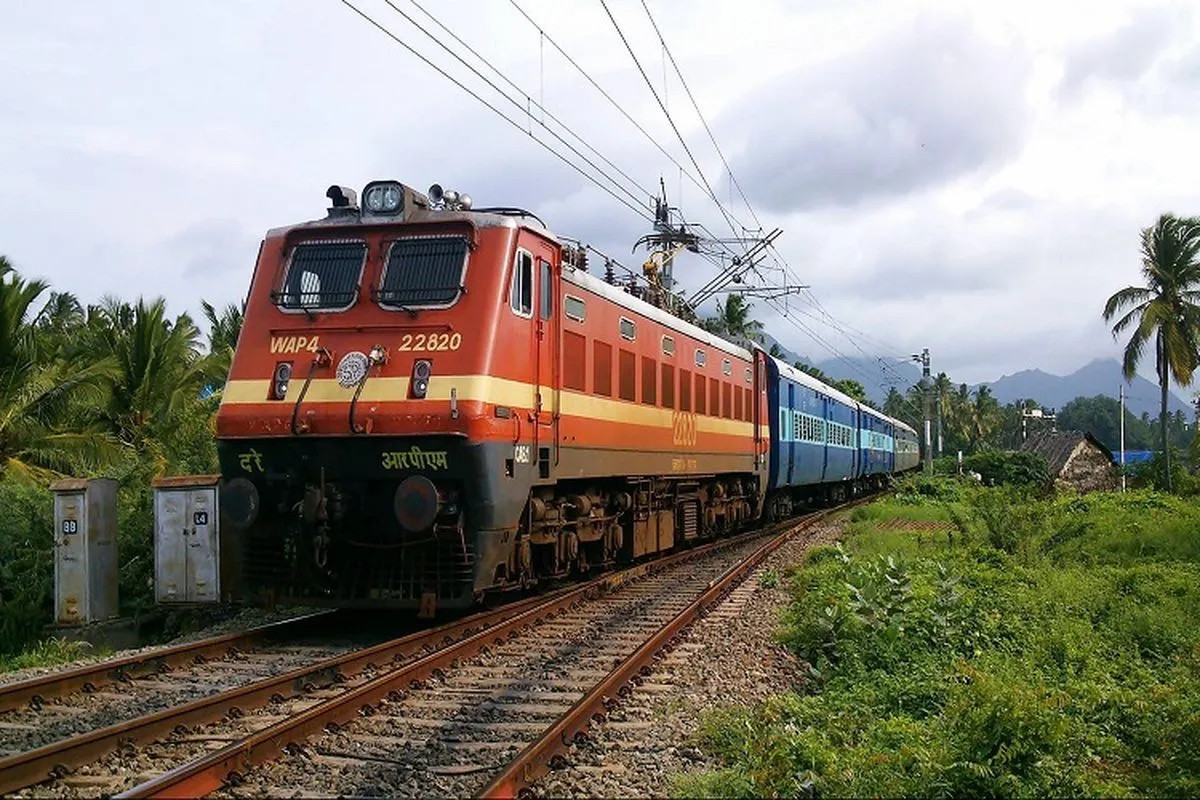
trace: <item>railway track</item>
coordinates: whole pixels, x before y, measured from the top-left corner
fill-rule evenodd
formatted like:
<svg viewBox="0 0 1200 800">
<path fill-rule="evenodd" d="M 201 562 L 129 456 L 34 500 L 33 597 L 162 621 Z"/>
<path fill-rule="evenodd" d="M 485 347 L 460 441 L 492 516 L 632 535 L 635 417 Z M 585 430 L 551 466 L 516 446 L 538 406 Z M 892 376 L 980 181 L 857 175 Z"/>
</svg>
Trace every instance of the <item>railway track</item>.
<svg viewBox="0 0 1200 800">
<path fill-rule="evenodd" d="M 513 796 L 550 767 L 563 750 L 637 678 L 641 670 L 687 625 L 739 581 L 771 548 L 824 514 L 818 513 L 762 533 L 722 541 L 433 629 L 336 656 L 141 717 L 0 759 L 0 793 L 23 789 L 28 796 L 120 794 L 125 797 L 201 795 L 216 792 L 234 797 L 295 793 L 378 795 L 472 794 L 484 789 L 491 796 Z"/>
</svg>

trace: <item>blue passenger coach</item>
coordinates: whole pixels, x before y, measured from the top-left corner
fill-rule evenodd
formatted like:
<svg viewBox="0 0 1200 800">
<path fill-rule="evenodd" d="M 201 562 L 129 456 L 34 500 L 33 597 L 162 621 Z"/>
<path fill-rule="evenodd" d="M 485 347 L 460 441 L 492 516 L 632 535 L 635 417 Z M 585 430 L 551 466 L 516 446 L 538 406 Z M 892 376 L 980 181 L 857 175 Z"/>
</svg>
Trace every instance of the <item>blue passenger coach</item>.
<svg viewBox="0 0 1200 800">
<path fill-rule="evenodd" d="M 821 381 L 774 358 L 766 358 L 771 441 L 768 481 L 768 512 L 778 519 L 791 515 L 797 507 L 814 501 L 842 500 L 867 488 L 880 488 L 888 475 L 918 466 L 917 435 L 909 426 L 857 401 Z"/>
<path fill-rule="evenodd" d="M 796 503 L 828 497 L 847 497 L 852 493 L 853 483 L 860 473 L 860 457 L 856 446 L 859 421 L 859 405 L 855 400 L 811 376 L 773 358 L 767 358 L 770 432 L 771 436 L 768 493 L 774 494 L 772 510 L 777 516 L 788 516 Z"/>
</svg>

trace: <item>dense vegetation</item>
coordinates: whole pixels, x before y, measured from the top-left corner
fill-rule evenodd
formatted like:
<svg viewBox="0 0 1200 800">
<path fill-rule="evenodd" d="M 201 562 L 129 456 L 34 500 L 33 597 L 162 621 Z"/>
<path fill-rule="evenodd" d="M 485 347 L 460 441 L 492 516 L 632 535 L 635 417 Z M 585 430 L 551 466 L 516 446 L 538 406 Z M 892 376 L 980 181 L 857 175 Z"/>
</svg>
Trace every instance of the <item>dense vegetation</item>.
<svg viewBox="0 0 1200 800">
<path fill-rule="evenodd" d="M 1146 491 L 1044 498 L 1026 489 L 973 487 L 944 478 L 911 481 L 897 497 L 855 510 L 844 546 L 820 548 L 789 578 L 793 601 L 781 628 L 782 639 L 811 665 L 798 688 L 758 707 L 730 709 L 708 719 L 702 743 L 728 760 L 727 769 L 682 782 L 684 795 L 753 796 L 1195 796 L 1200 790 L 1200 554 L 1200 506 L 1174 497 Z M 904 524 L 916 520 L 943 522 L 937 532 Z"/>
<path fill-rule="evenodd" d="M 241 312 L 234 306 L 219 311 L 204 303 L 210 331 L 206 348 L 198 328 L 186 313 L 170 318 L 163 300 L 127 302 L 112 298 L 85 308 L 69 293 L 51 292 L 44 282 L 24 279 L 0 256 L 0 511 L 0 657 L 24 648 L 50 622 L 53 593 L 52 500 L 47 488 L 53 477 L 103 475 L 119 479 L 119 588 L 123 613 L 137 613 L 151 603 L 153 513 L 150 482 L 155 475 L 212 472 L 216 467 L 212 421 L 241 323 Z"/>
</svg>

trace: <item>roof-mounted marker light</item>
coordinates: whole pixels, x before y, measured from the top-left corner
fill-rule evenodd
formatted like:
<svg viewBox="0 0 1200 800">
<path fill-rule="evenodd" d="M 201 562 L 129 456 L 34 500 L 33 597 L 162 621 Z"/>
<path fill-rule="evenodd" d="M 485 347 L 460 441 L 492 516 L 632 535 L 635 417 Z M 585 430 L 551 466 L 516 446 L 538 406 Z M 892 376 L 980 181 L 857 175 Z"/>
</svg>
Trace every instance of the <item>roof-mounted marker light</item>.
<svg viewBox="0 0 1200 800">
<path fill-rule="evenodd" d="M 330 199 L 334 208 L 357 208 L 357 195 L 353 189 L 346 187 L 335 185 L 331 185 L 326 192 L 326 197 Z"/>
<path fill-rule="evenodd" d="M 400 211 L 403 203 L 404 192 L 400 183 L 393 181 L 380 181 L 368 184 L 363 191 L 364 206 L 367 211 L 373 214 L 394 214 Z"/>
</svg>

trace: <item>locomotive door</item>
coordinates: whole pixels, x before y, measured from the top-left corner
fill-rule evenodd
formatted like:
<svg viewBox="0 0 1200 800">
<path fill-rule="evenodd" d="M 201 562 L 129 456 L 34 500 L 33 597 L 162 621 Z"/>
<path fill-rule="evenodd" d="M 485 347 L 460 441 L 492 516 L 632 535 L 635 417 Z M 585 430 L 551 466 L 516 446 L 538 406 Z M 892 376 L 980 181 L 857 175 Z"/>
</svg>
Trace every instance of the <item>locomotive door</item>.
<svg viewBox="0 0 1200 800">
<path fill-rule="evenodd" d="M 559 316 L 555 307 L 555 299 L 558 295 L 557 274 L 551 248 L 534 246 L 537 306 L 535 315 L 534 358 L 535 386 L 534 406 L 536 419 L 534 427 L 534 448 L 538 466 L 538 478 L 550 478 L 550 464 L 557 461 L 557 435 L 559 416 L 559 390 L 560 380 L 558 369 Z"/>
</svg>

